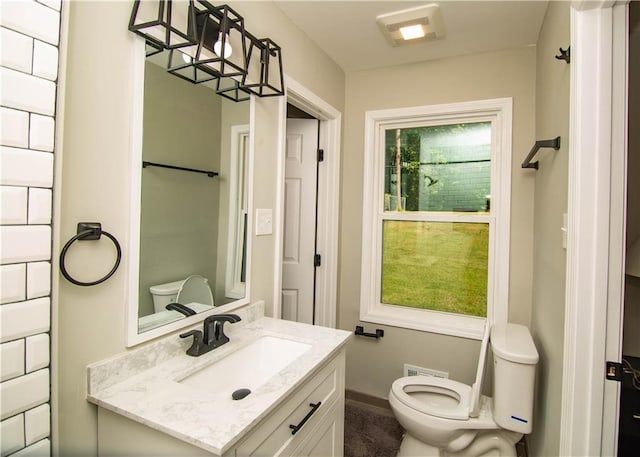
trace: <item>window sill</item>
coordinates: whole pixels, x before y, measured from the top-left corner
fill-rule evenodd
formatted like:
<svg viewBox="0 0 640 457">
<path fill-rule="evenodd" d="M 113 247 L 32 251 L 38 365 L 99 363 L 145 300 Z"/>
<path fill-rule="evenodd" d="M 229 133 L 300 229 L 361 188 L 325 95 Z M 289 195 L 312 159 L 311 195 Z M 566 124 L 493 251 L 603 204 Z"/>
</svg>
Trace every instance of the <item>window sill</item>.
<svg viewBox="0 0 640 457">
<path fill-rule="evenodd" d="M 361 321 L 433 333 L 478 340 L 482 340 L 486 318 L 451 314 L 427 310 L 386 305 L 377 305 L 368 310 L 361 310 L 360 317 Z"/>
</svg>

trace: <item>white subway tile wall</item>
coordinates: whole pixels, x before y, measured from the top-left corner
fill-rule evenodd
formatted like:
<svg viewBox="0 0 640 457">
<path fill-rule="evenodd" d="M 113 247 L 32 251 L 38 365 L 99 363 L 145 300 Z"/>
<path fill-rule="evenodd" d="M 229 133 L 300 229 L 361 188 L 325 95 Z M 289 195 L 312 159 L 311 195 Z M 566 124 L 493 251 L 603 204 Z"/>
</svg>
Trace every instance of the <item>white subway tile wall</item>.
<svg viewBox="0 0 640 457">
<path fill-rule="evenodd" d="M 25 420 L 26 444 L 29 445 L 48 437 L 50 434 L 50 408 L 49 404 L 44 404 L 40 406 L 25 412 Z"/>
<path fill-rule="evenodd" d="M 26 265 L 24 264 L 16 264 L 2 265 L 0 268 L 0 304 L 15 302 L 25 300 L 26 276 Z"/>
<path fill-rule="evenodd" d="M 58 77 L 61 0 L 0 1 L 0 147 L 0 443 L 0 456 L 18 457 L 51 456 L 50 360 L 51 292 L 52 201 L 57 81 Z"/>
<path fill-rule="evenodd" d="M 31 149 L 52 152 L 54 145 L 54 118 L 49 116 L 44 116 L 36 114 L 31 114 L 30 120 L 29 141 L 29 145 Z"/>
<path fill-rule="evenodd" d="M 35 298 L 48 296 L 50 294 L 51 286 L 51 264 L 48 262 L 33 262 L 27 264 L 27 286 L 26 284 L 27 299 L 31 299 Z"/>
<path fill-rule="evenodd" d="M 3 264 L 47 260 L 51 258 L 51 227 L 42 225 L 21 226 L 13 225 L 0 227 L 0 259 Z"/>
<path fill-rule="evenodd" d="M 49 398 L 50 379 L 48 368 L 34 372 L 6 381 L 0 384 L 0 392 L 3 400 L 1 420 L 3 420 L 48 402 Z"/>
<path fill-rule="evenodd" d="M 57 77 L 58 63 L 58 51 L 57 47 L 38 41 L 34 42 L 33 67 L 33 74 L 40 77 L 53 81 L 55 81 Z"/>
<path fill-rule="evenodd" d="M 4 67 L 10 68 L 27 73 L 31 73 L 33 40 L 31 37 L 13 31 L 8 29 L 3 28 L 0 35 L 1 41 L 1 45 L 0 64 Z"/>
<path fill-rule="evenodd" d="M 37 442 L 37 443 L 30 445 L 23 449 L 11 455 L 11 457 L 40 457 L 50 455 L 50 450 L 51 446 L 50 441 L 48 438 Z"/>
<path fill-rule="evenodd" d="M 26 186 L 52 188 L 53 179 L 53 154 L 44 152 L 21 149 L 1 146 L 0 149 L 0 159 L 2 162 L 2 168 L 0 171 L 0 185 L 15 186 Z M 7 90 L 3 85 L 2 91 Z"/>
<path fill-rule="evenodd" d="M 4 108 L 0 108 L 0 124 L 2 131 L 1 133 L 3 141 L 3 145 L 12 146 L 22 148 L 28 147 L 29 121 L 29 115 L 27 112 L 10 109 L 2 107 Z"/>
<path fill-rule="evenodd" d="M 29 373 L 49 366 L 50 358 L 50 353 L 49 334 L 39 334 L 26 338 L 26 356 L 25 360 L 26 364 L 25 366 L 27 374 Z"/>
<path fill-rule="evenodd" d="M 12 107 L 16 109 L 48 115 L 54 115 L 55 103 L 56 85 L 54 82 L 14 70 L 5 68 L 0 68 L 0 78 L 3 83 L 3 88 L 0 99 L 2 106 Z"/>
<path fill-rule="evenodd" d="M 23 415 L 18 415 L 1 422 L 0 430 L 0 441 L 1 455 L 8 455 L 25 447 L 24 424 Z"/>
<path fill-rule="evenodd" d="M 0 218 L 0 223 L 4 225 L 23 224 L 27 224 L 27 187 L 2 187 L 0 191 L 0 202 L 2 210 Z"/>
<path fill-rule="evenodd" d="M 37 188 L 30 188 L 29 193 L 28 224 L 51 224 L 52 210 L 52 193 L 51 189 Z"/>
<path fill-rule="evenodd" d="M 0 374 L 0 381 L 8 380 L 25 374 L 25 339 L 21 339 L 2 344 L 0 347 L 0 354 L 1 358 L 0 363 L 1 367 Z"/>
</svg>

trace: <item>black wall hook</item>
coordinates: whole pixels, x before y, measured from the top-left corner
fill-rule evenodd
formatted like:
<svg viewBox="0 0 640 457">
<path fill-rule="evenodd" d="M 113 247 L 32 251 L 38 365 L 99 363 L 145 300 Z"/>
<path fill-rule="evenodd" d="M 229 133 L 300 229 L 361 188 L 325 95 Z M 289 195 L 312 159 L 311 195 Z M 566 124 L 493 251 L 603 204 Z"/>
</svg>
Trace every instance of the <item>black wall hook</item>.
<svg viewBox="0 0 640 457">
<path fill-rule="evenodd" d="M 561 48 L 559 48 L 560 55 L 556 55 L 555 58 L 559 60 L 563 60 L 568 64 L 569 64 L 571 59 L 570 56 L 570 45 L 565 51 Z"/>
</svg>

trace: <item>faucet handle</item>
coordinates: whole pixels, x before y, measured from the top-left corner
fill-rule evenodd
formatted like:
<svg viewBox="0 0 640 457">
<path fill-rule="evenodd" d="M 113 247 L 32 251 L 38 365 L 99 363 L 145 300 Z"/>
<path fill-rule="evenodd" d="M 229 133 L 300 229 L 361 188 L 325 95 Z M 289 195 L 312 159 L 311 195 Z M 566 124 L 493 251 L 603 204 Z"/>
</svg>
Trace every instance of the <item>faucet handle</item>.
<svg viewBox="0 0 640 457">
<path fill-rule="evenodd" d="M 202 351 L 203 341 L 203 336 L 202 331 L 198 330 L 191 330 L 191 331 L 180 334 L 180 338 L 186 338 L 193 335 L 193 339 L 192 346 L 185 352 L 189 355 L 193 356 L 197 356 L 201 355 Z"/>
</svg>

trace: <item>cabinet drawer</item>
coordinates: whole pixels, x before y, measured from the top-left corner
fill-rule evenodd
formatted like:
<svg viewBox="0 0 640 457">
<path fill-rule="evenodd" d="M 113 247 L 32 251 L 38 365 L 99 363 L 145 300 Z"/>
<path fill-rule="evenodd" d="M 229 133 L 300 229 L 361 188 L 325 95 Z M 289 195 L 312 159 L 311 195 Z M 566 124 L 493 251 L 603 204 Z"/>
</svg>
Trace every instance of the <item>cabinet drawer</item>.
<svg viewBox="0 0 640 457">
<path fill-rule="evenodd" d="M 262 456 L 269 457 L 290 455 L 291 451 L 297 447 L 326 414 L 337 400 L 344 397 L 344 350 L 332 360 L 288 398 L 269 416 L 258 425 L 236 448 L 236 456 Z M 298 430 L 294 432 L 291 426 L 299 425 Z"/>
<path fill-rule="evenodd" d="M 331 408 L 321 420 L 320 423 L 292 453 L 296 457 L 338 457 L 343 455 L 344 449 L 344 403 L 340 401 L 333 404 Z"/>
</svg>

